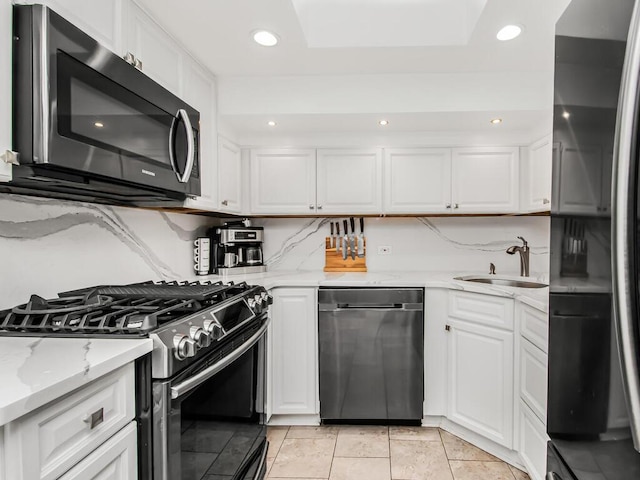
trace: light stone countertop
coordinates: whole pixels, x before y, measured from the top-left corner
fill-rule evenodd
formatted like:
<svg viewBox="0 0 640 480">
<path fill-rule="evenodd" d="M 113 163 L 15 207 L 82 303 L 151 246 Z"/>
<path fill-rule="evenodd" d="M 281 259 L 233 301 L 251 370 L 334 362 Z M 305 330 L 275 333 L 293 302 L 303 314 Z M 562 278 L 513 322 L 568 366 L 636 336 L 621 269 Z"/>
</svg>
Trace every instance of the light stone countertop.
<svg viewBox="0 0 640 480">
<path fill-rule="evenodd" d="M 213 275 L 195 277 L 190 280 L 230 281 L 261 285 L 268 289 L 283 287 L 343 287 L 347 286 L 362 287 L 370 286 L 375 287 L 415 287 L 438 288 L 466 291 L 517 299 L 547 313 L 549 288 L 521 288 L 509 287 L 455 280 L 455 277 L 475 274 L 471 272 L 432 272 L 410 271 L 399 272 L 333 273 L 318 271 L 268 271 L 263 273 L 242 275 L 227 275 L 223 276 Z M 545 277 L 532 275 L 526 279 L 514 276 L 497 276 L 501 278 L 509 278 L 539 281 L 547 284 Z"/>
<path fill-rule="evenodd" d="M 0 427 L 74 390 L 152 351 L 152 339 L 146 339 L 19 337 L 0 337 Z"/>
</svg>

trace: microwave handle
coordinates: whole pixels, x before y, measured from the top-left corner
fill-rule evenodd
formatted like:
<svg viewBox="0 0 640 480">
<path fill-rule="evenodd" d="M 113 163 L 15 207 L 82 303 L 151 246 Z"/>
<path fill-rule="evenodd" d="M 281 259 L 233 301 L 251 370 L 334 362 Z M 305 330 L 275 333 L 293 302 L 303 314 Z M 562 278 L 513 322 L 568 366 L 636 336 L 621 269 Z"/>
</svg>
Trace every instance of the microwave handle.
<svg viewBox="0 0 640 480">
<path fill-rule="evenodd" d="M 177 178 L 180 183 L 186 183 L 190 178 L 195 159 L 194 143 L 192 125 L 185 109 L 179 109 L 172 123 L 169 138 L 169 155 L 172 168 L 176 174 Z M 181 118 L 184 125 L 187 141 L 187 162 L 184 172 L 180 175 L 174 154 L 174 133 L 177 121 L 177 120 Z"/>
</svg>

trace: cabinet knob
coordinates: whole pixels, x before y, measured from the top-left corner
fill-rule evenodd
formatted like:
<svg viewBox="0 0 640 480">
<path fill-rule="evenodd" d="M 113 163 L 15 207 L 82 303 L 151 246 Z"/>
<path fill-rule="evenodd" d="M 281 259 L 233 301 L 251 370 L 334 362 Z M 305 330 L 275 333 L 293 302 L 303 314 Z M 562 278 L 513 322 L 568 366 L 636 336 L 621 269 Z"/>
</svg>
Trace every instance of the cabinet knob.
<svg viewBox="0 0 640 480">
<path fill-rule="evenodd" d="M 454 209 L 458 209 L 459 208 L 459 204 L 457 203 L 455 204 L 454 205 Z"/>
<path fill-rule="evenodd" d="M 227 206 L 228 204 L 228 200 L 222 200 L 221 203 L 223 206 Z"/>
<path fill-rule="evenodd" d="M 451 328 L 450 325 L 446 325 L 445 328 L 446 331 L 450 331 Z"/>
<path fill-rule="evenodd" d="M 136 58 L 134 63 L 134 67 L 139 70 L 142 71 L 142 61 Z"/>
<path fill-rule="evenodd" d="M 15 165 L 19 165 L 19 154 L 16 152 L 9 150 L 4 150 L 6 151 L 1 154 L 0 155 L 0 160 L 1 160 L 5 163 Z"/>
<path fill-rule="evenodd" d="M 315 209 L 315 205 L 311 204 L 310 203 L 309 208 L 310 210 L 314 210 Z"/>
<path fill-rule="evenodd" d="M 546 198 L 544 198 L 542 203 L 545 204 L 545 205 L 550 203 L 550 200 Z"/>
<path fill-rule="evenodd" d="M 135 57 L 131 52 L 127 52 L 123 57 L 125 61 L 131 65 L 135 65 L 136 61 Z"/>
<path fill-rule="evenodd" d="M 450 204 L 446 204 L 446 208 L 449 209 L 451 209 L 452 205 L 449 203 Z"/>
<path fill-rule="evenodd" d="M 322 205 L 318 205 L 317 208 L 319 210 L 320 210 L 324 207 Z"/>
<path fill-rule="evenodd" d="M 95 412 L 88 414 L 82 419 L 84 423 L 88 424 L 91 430 L 92 429 L 104 422 L 104 410 L 105 409 L 101 408 Z"/>
</svg>

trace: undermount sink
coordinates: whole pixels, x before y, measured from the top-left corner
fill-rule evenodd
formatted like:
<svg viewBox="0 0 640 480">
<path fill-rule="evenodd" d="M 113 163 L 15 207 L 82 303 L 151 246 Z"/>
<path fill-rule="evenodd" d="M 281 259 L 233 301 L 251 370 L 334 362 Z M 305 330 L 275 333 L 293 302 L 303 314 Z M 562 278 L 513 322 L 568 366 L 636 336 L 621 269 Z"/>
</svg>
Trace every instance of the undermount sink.
<svg viewBox="0 0 640 480">
<path fill-rule="evenodd" d="M 528 280 L 504 278 L 488 276 L 463 276 L 461 277 L 455 277 L 455 280 L 459 280 L 480 283 L 502 286 L 525 288 L 543 288 L 549 286 L 546 284 Z"/>
</svg>

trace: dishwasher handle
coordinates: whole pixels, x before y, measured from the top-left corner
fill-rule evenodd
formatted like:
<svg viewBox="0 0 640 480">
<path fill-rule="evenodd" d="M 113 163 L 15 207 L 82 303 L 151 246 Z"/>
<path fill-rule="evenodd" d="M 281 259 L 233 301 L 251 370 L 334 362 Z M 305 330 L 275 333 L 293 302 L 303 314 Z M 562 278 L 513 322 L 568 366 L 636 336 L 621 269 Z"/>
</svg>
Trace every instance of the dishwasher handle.
<svg viewBox="0 0 640 480">
<path fill-rule="evenodd" d="M 370 310 L 379 311 L 423 311 L 423 303 L 405 303 L 383 304 L 344 303 L 334 303 L 332 304 L 319 304 L 319 311 L 323 312 L 354 311 L 372 311 Z"/>
</svg>

